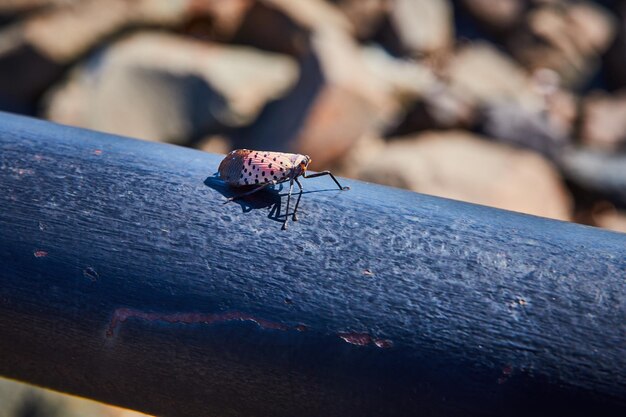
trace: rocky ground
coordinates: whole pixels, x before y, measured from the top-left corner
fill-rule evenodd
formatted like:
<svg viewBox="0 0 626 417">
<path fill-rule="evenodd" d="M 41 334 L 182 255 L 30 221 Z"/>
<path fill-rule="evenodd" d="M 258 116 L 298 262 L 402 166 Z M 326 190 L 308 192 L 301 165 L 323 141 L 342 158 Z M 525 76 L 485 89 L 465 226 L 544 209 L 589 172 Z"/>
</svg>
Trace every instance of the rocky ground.
<svg viewBox="0 0 626 417">
<path fill-rule="evenodd" d="M 170 142 L 219 153 L 241 147 L 311 154 L 314 170 L 332 169 L 341 175 L 492 206 L 626 232 L 626 0 L 230 0 L 0 0 L 0 109 L 42 117 L 53 121 L 156 141 Z"/>
</svg>

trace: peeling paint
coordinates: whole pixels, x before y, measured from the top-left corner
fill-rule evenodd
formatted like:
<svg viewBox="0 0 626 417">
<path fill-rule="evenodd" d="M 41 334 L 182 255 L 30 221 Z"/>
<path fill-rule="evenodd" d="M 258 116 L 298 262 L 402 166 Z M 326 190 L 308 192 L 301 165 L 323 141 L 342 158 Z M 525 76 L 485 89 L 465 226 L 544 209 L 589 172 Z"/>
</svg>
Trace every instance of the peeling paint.
<svg viewBox="0 0 626 417">
<path fill-rule="evenodd" d="M 300 323 L 294 326 L 290 326 L 280 323 L 260 318 L 247 313 L 234 311 L 222 313 L 165 313 L 149 312 L 128 308 L 118 308 L 114 312 L 106 332 L 106 337 L 112 337 L 123 323 L 130 318 L 135 318 L 152 322 L 157 322 L 191 324 L 199 323 L 208 324 L 213 324 L 234 321 L 250 321 L 256 323 L 260 328 L 285 331 L 292 330 L 299 332 L 309 331 L 309 327 L 305 324 Z M 372 337 L 369 333 L 347 332 L 336 333 L 341 339 L 350 344 L 358 346 L 367 346 L 372 345 L 378 348 L 385 349 L 393 347 L 393 343 L 391 340 Z"/>
<path fill-rule="evenodd" d="M 303 332 L 308 330 L 308 326 L 307 326 L 303 324 L 299 324 L 295 326 L 294 329 L 300 332 Z"/>
<path fill-rule="evenodd" d="M 48 255 L 48 252 L 44 250 L 38 250 L 34 251 L 33 255 L 38 258 L 45 257 Z"/>
<path fill-rule="evenodd" d="M 343 340 L 348 343 L 359 346 L 367 346 L 372 344 L 379 348 L 386 349 L 393 347 L 393 343 L 391 340 L 378 338 L 374 338 L 367 333 L 347 332 L 337 334 Z"/>
<path fill-rule="evenodd" d="M 374 343 L 377 347 L 385 349 L 393 347 L 393 343 L 391 340 L 385 339 L 376 339 L 375 338 Z"/>
<path fill-rule="evenodd" d="M 509 364 L 507 364 L 502 368 L 501 372 L 502 372 L 500 377 L 498 378 L 497 382 L 498 384 L 502 384 L 506 383 L 511 376 L 513 372 L 513 366 Z"/>
<path fill-rule="evenodd" d="M 361 346 L 366 346 L 368 345 L 373 341 L 370 335 L 366 333 L 338 333 L 339 337 L 346 342 L 351 344 Z"/>
<path fill-rule="evenodd" d="M 262 327 L 260 328 L 286 331 L 290 328 L 283 324 L 256 317 L 246 313 L 238 312 L 231 312 L 211 314 L 207 313 L 159 313 L 147 312 L 126 308 L 117 308 L 114 313 L 106 333 L 107 337 L 112 337 L 118 327 L 129 318 L 138 318 L 144 320 L 153 322 L 157 321 L 169 323 L 179 323 L 190 324 L 197 323 L 212 324 L 233 321 L 251 321 Z"/>
</svg>

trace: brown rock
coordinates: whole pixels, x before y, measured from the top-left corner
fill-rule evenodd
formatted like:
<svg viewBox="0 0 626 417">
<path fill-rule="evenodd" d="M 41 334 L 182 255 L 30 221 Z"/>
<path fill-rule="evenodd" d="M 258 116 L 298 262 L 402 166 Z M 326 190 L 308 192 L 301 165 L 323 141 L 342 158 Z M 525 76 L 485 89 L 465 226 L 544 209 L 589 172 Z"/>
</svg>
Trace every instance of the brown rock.
<svg viewBox="0 0 626 417">
<path fill-rule="evenodd" d="M 220 154 L 225 154 L 233 149 L 232 145 L 229 139 L 222 135 L 211 135 L 213 136 L 208 136 L 201 139 L 195 145 L 196 148 L 206 152 Z"/>
<path fill-rule="evenodd" d="M 414 56 L 443 52 L 451 48 L 454 36 L 452 8 L 449 0 L 395 0 L 391 5 L 390 17 L 392 24 L 405 48 Z"/>
<path fill-rule="evenodd" d="M 312 34 L 312 43 L 318 57 L 323 75 L 323 81 L 293 142 L 293 150 L 310 155 L 315 162 L 316 170 L 342 157 L 362 135 L 379 135 L 398 118 L 404 110 L 405 103 L 425 93 L 434 81 L 431 71 L 417 63 L 395 59 L 385 54 L 380 49 L 360 47 L 349 34 L 343 31 L 326 28 Z"/>
<path fill-rule="evenodd" d="M 188 13 L 188 19 L 185 26 L 184 31 L 193 36 L 200 39 L 218 40 L 224 42 L 231 41 L 244 22 L 245 17 L 256 3 L 254 0 L 240 0 L 218 1 L 213 0 L 205 1 L 192 1 L 189 2 Z"/>
<path fill-rule="evenodd" d="M 312 156 L 313 168 L 318 170 L 344 155 L 361 136 L 376 131 L 377 115 L 377 109 L 373 104 L 355 92 L 331 84 L 324 87 L 322 91 L 318 94 L 297 138 L 294 145 L 297 152 Z"/>
<path fill-rule="evenodd" d="M 451 87 L 461 95 L 481 105 L 494 102 L 514 101 L 522 105 L 536 108 L 541 105 L 541 99 L 531 88 L 532 84 L 527 72 L 514 61 L 487 43 L 477 42 L 460 48 L 447 65 L 446 72 Z"/>
<path fill-rule="evenodd" d="M 391 4 L 390 0 L 338 0 L 336 2 L 341 11 L 344 13 L 352 25 L 356 38 L 360 40 L 365 40 L 370 38 L 380 27 L 386 17 Z"/>
<path fill-rule="evenodd" d="M 289 57 L 257 51 L 247 48 L 204 44 L 178 36 L 143 31 L 110 46 L 100 59 L 98 66 L 86 65 L 77 69 L 69 79 L 48 97 L 43 114 L 54 121 L 146 139 L 184 143 L 194 137 L 216 132 L 226 126 L 239 126 L 248 124 L 256 117 L 267 102 L 283 95 L 295 82 L 297 75 L 295 63 Z"/>
<path fill-rule="evenodd" d="M 180 28 L 184 23 L 194 26 L 199 21 L 210 22 L 210 39 L 231 40 L 250 9 L 262 0 L 231 0 L 227 1 L 215 0 L 200 1 L 196 0 L 109 0 L 105 2 L 94 0 L 68 1 L 60 0 L 28 0 L 27 6 L 48 3 L 48 7 L 42 8 L 29 16 L 20 24 L 23 34 L 23 42 L 29 44 L 46 56 L 58 62 L 69 62 L 88 51 L 105 38 L 130 27 L 148 25 L 154 27 Z M 188 32 L 201 37 L 207 34 L 187 27 Z M 265 0 L 269 2 L 276 0 Z"/>
<path fill-rule="evenodd" d="M 362 47 L 356 43 L 348 32 L 326 28 L 312 35 L 313 48 L 320 62 L 324 76 L 326 82 L 336 84 L 353 91 L 368 100 L 379 109 L 382 118 L 387 119 L 401 107 L 401 101 L 421 96 L 429 89 L 435 78 L 430 70 L 420 63 L 392 58 L 380 49 L 372 47 Z"/>
<path fill-rule="evenodd" d="M 578 85 L 585 81 L 593 72 L 598 64 L 599 56 L 606 51 L 615 36 L 616 28 L 615 18 L 605 9 L 594 3 L 581 1 L 581 2 L 564 2 L 557 5 L 546 5 L 533 10 L 527 16 L 527 27 L 510 41 L 512 52 L 529 69 L 549 68 L 558 72 L 567 85 Z"/>
<path fill-rule="evenodd" d="M 518 23 L 522 17 L 528 0 L 463 0 L 463 5 L 474 18 L 484 25 L 493 30 L 501 31 L 509 29 Z"/>
<path fill-rule="evenodd" d="M 583 103 L 581 135 L 582 142 L 587 146 L 598 149 L 609 150 L 614 150 L 618 148 L 626 142 L 626 90 L 613 95 L 611 95 L 601 92 L 595 92 L 585 98 Z"/>
<path fill-rule="evenodd" d="M 39 100 L 43 93 L 62 77 L 74 63 L 82 59 L 92 50 L 121 31 L 137 25 L 164 26 L 170 27 L 179 25 L 186 17 L 189 3 L 194 0 L 112 0 L 104 2 L 96 0 L 69 1 L 65 0 L 16 0 L 0 2 L 0 14 L 4 14 L 8 24 L 0 30 L 0 88 L 4 109 L 20 112 L 33 113 L 39 109 Z"/>
<path fill-rule="evenodd" d="M 592 224 L 596 226 L 623 233 L 626 233 L 626 212 L 618 210 L 614 205 L 606 201 L 602 201 L 594 205 L 591 211 L 591 216 Z"/>
<path fill-rule="evenodd" d="M 69 62 L 88 51 L 96 45 L 105 37 L 115 33 L 131 25 L 139 23 L 146 23 L 169 26 L 180 23 L 186 15 L 188 1 L 173 2 L 166 0 L 143 0 L 139 1 L 119 0 L 111 0 L 104 2 L 93 0 L 85 0 L 77 2 L 64 2 L 62 6 L 46 9 L 27 18 L 22 24 L 25 41 L 43 54 L 58 62 Z"/>
<path fill-rule="evenodd" d="M 346 154 L 332 166 L 333 172 L 337 175 L 352 178 L 358 178 L 367 163 L 376 158 L 376 156 L 384 152 L 387 146 L 387 142 L 379 136 L 364 134 L 355 141 Z"/>
<path fill-rule="evenodd" d="M 63 0 L 5 0 L 0 3 L 0 14 L 8 14 L 21 13 L 34 10 L 46 6 L 53 6 L 57 4 L 62 3 Z"/>
<path fill-rule="evenodd" d="M 386 131 L 385 136 L 401 136 L 419 131 L 438 129 L 467 128 L 475 126 L 478 112 L 475 102 L 441 82 L 435 80 L 417 100 L 411 103 L 403 117 L 390 130 Z"/>
<path fill-rule="evenodd" d="M 309 53 L 310 49 L 308 42 L 308 29 L 304 26 L 279 5 L 269 1 L 251 0 L 250 5 L 246 10 L 231 38 L 224 39 L 233 43 L 247 45 L 268 51 L 286 54 L 296 57 L 300 57 Z M 215 3 L 230 3 L 219 1 Z"/>
<path fill-rule="evenodd" d="M 460 131 L 443 133 L 429 132 L 414 137 L 399 139 L 391 143 L 373 158 L 361 161 L 358 178 L 366 180 L 409 189 L 415 191 L 547 217 L 565 220 L 570 220 L 570 198 L 555 168 L 545 159 L 534 153 L 486 141 L 476 136 Z"/>
<path fill-rule="evenodd" d="M 352 25 L 343 13 L 335 6 L 323 0 L 263 0 L 268 4 L 270 4 L 287 14 L 299 24 L 311 31 L 332 30 L 337 30 L 349 32 L 352 30 Z"/>
<path fill-rule="evenodd" d="M 271 0 L 266 3 L 279 10 L 297 24 L 309 31 L 310 52 L 300 57 L 301 78 L 290 94 L 279 101 L 271 104 L 252 127 L 232 134 L 235 146 L 294 151 L 311 155 L 315 168 L 319 169 L 339 158 L 363 135 L 380 133 L 400 116 L 408 102 L 422 95 L 434 80 L 432 72 L 419 63 L 395 59 L 378 48 L 361 46 L 354 39 L 355 29 L 344 13 L 334 5 L 320 0 L 311 1 Z"/>
</svg>

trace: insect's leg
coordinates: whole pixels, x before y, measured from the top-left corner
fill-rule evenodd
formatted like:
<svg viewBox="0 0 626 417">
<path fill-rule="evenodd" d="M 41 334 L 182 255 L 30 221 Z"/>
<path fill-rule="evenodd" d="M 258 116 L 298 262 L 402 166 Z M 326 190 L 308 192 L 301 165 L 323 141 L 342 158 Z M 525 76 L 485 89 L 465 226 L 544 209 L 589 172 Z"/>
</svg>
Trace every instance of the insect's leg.
<svg viewBox="0 0 626 417">
<path fill-rule="evenodd" d="M 252 190 L 242 194 L 235 196 L 227 198 L 226 202 L 224 203 L 227 203 L 236 199 L 250 195 L 267 187 L 267 186 L 275 184 L 275 181 L 270 181 L 272 182 L 265 183 L 262 185 Z"/>
<path fill-rule="evenodd" d="M 307 176 L 306 173 L 302 175 L 305 178 L 313 178 L 322 176 L 329 175 L 341 190 L 349 190 L 349 187 L 345 187 L 341 186 L 341 185 L 330 171 L 324 171 L 313 174 Z"/>
<path fill-rule="evenodd" d="M 297 201 L 295 206 L 292 220 L 294 221 L 298 221 L 297 214 L 297 212 L 302 194 L 303 192 L 303 188 L 298 178 L 294 178 L 294 179 L 300 190 Z"/>
<path fill-rule="evenodd" d="M 282 230 L 286 230 L 287 226 L 287 222 L 289 217 L 288 211 L 289 211 L 290 200 L 292 192 L 294 180 L 292 177 L 290 181 L 290 186 L 288 196 L 286 209 L 285 216 L 285 220 L 282 227 Z"/>
</svg>

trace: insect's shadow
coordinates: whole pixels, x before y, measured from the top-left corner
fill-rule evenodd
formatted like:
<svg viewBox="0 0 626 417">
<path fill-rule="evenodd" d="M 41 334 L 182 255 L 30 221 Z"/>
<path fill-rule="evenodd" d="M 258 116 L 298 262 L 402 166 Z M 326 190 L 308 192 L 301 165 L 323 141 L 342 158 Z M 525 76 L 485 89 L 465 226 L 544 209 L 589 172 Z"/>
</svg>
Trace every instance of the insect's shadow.
<svg viewBox="0 0 626 417">
<path fill-rule="evenodd" d="M 243 213 L 247 213 L 255 210 L 269 208 L 268 218 L 272 220 L 281 222 L 285 219 L 281 219 L 281 193 L 283 186 L 281 184 L 274 188 L 270 187 L 250 195 L 233 200 L 228 204 L 235 203 L 240 205 Z M 241 187 L 239 190 L 229 186 L 215 174 L 206 178 L 204 182 L 205 185 L 217 191 L 224 196 L 225 200 L 229 198 L 234 197 L 254 188 L 252 187 Z"/>
<path fill-rule="evenodd" d="M 283 197 L 287 197 L 288 185 L 286 188 L 282 183 L 275 186 L 271 186 L 267 188 L 247 196 L 233 200 L 229 203 L 235 203 L 240 205 L 243 213 L 247 213 L 255 210 L 269 208 L 268 218 L 278 222 L 283 222 L 285 214 L 281 210 Z M 227 185 L 224 181 L 219 178 L 218 173 L 206 178 L 204 182 L 205 185 L 217 191 L 224 196 L 224 201 L 226 204 L 226 199 L 242 194 L 254 188 L 254 186 L 248 187 L 234 188 Z M 292 204 L 297 200 L 299 192 L 294 189 L 292 196 Z M 304 191 L 303 194 L 322 192 L 331 190 L 326 190 Z"/>
</svg>

